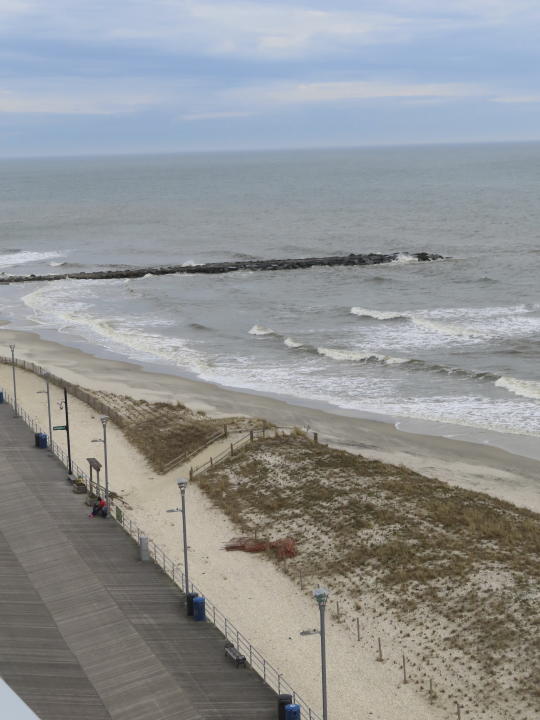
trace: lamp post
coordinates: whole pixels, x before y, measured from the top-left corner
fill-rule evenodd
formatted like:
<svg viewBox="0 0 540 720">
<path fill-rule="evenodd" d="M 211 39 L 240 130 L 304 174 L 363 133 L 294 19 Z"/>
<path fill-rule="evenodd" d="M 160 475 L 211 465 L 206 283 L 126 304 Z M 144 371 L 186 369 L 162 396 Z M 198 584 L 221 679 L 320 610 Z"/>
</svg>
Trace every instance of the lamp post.
<svg viewBox="0 0 540 720">
<path fill-rule="evenodd" d="M 12 359 L 12 368 L 13 382 L 14 404 L 14 418 L 18 417 L 17 396 L 16 386 L 15 363 L 14 350 L 15 352 L 15 344 L 10 344 L 9 346 L 11 351 Z"/>
<path fill-rule="evenodd" d="M 38 391 L 38 393 L 47 393 L 48 418 L 48 422 L 49 432 L 48 439 L 49 449 L 52 450 L 52 425 L 51 416 L 50 393 L 50 384 L 49 379 L 50 377 L 48 372 L 44 372 L 42 376 L 46 382 L 46 391 Z"/>
<path fill-rule="evenodd" d="M 318 588 L 313 591 L 313 595 L 319 605 L 320 617 L 321 658 L 322 692 L 323 714 L 323 720 L 328 720 L 327 705 L 327 691 L 326 668 L 326 656 L 325 633 L 325 609 L 329 594 L 328 590 L 322 588 Z"/>
<path fill-rule="evenodd" d="M 186 598 L 189 591 L 189 577 L 187 545 L 187 525 L 186 516 L 185 497 L 185 493 L 188 482 L 186 479 L 178 479 L 177 484 L 181 494 L 181 509 L 182 517 L 183 539 L 184 566 L 185 576 L 185 584 Z"/>
<path fill-rule="evenodd" d="M 188 484 L 188 479 L 177 479 L 177 485 L 181 494 L 181 508 L 169 509 L 165 512 L 171 513 L 176 512 L 180 512 L 182 516 L 183 552 L 184 558 L 185 593 L 187 603 L 187 595 L 189 591 L 189 577 L 188 556 L 187 552 L 188 548 L 187 539 L 187 521 L 186 517 L 185 494 L 186 488 Z"/>
<path fill-rule="evenodd" d="M 101 416 L 101 421 L 103 429 L 103 439 L 95 439 L 91 442 L 102 442 L 104 446 L 104 457 L 105 479 L 105 499 L 107 510 L 107 518 L 109 515 L 109 487 L 108 466 L 107 443 L 106 427 L 109 420 L 109 416 Z"/>
</svg>

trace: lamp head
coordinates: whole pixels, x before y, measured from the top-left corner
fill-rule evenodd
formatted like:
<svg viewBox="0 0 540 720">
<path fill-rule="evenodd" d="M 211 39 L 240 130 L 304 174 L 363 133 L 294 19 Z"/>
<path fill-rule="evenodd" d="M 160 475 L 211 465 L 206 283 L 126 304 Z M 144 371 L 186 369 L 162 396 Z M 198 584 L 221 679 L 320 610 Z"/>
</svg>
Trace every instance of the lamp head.
<svg viewBox="0 0 540 720">
<path fill-rule="evenodd" d="M 103 426 L 105 426 L 109 420 L 109 417 L 107 416 L 101 416 L 100 420 L 101 420 Z"/>
<path fill-rule="evenodd" d="M 13 352 L 15 348 L 15 344 L 10 344 L 9 346 L 12 352 Z"/>
<path fill-rule="evenodd" d="M 325 606 L 327 602 L 329 595 L 329 590 L 322 588 L 318 588 L 313 591 L 313 595 L 315 599 L 320 606 Z"/>
<path fill-rule="evenodd" d="M 177 481 L 177 485 L 181 492 L 184 492 L 187 486 L 188 482 L 188 480 L 186 479 L 178 479 Z"/>
</svg>

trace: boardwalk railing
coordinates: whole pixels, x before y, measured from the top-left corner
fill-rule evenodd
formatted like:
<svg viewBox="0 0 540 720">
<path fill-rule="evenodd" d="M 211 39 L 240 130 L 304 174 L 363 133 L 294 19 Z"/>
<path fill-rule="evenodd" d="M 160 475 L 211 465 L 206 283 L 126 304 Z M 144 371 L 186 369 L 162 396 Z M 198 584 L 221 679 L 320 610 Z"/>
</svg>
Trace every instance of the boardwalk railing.
<svg viewBox="0 0 540 720">
<path fill-rule="evenodd" d="M 294 703 L 301 707 L 301 717 L 305 720 L 322 720 L 321 716 L 315 712 L 291 686 L 282 675 L 249 641 L 238 629 L 194 583 L 189 582 L 189 591 L 194 592 L 205 598 L 206 618 L 244 655 L 251 668 L 278 694 L 287 693 L 291 695 Z M 154 562 L 185 594 L 188 590 L 185 586 L 185 575 L 181 565 L 174 562 L 152 539 L 148 538 L 149 555 Z M 141 536 L 147 537 L 146 533 L 127 516 L 122 505 L 122 501 L 110 498 L 110 514 L 138 544 Z M 91 486 L 89 476 L 77 463 L 72 461 L 73 474 L 83 480 L 88 491 L 94 490 L 101 495 L 105 489 L 94 480 Z M 43 431 L 36 419 L 28 415 L 18 402 L 18 415 L 35 433 Z M 261 429 L 250 433 L 236 441 L 233 446 L 237 447 L 259 437 L 268 436 L 268 430 Z M 50 448 L 67 469 L 68 462 L 67 455 L 57 443 L 52 442 Z M 9 393 L 4 390 L 4 398 L 9 404 L 14 405 L 13 399 Z M 207 464 L 196 469 L 197 473 L 206 469 Z M 232 453 L 229 448 L 224 454 L 222 459 Z M 219 455 L 213 462 L 218 462 Z"/>
</svg>

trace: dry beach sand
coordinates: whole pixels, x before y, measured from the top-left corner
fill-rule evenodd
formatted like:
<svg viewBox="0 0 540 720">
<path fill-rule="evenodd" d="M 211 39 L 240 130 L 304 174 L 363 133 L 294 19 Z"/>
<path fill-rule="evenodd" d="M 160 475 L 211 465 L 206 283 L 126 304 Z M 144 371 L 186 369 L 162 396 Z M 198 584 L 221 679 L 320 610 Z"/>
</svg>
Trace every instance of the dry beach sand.
<svg viewBox="0 0 540 720">
<path fill-rule="evenodd" d="M 17 357 L 35 362 L 67 380 L 87 388 L 159 402 L 181 402 L 196 410 L 203 410 L 216 417 L 246 414 L 282 425 L 308 425 L 318 430 L 321 440 L 388 463 L 401 463 L 419 472 L 540 512 L 540 462 L 489 446 L 396 431 L 391 425 L 294 405 L 276 399 L 242 393 L 160 373 L 146 372 L 137 366 L 94 357 L 39 339 L 36 335 L 1 329 L 7 355 L 9 342 L 15 342 Z M 313 599 L 266 557 L 224 552 L 223 544 L 239 533 L 237 528 L 206 496 L 195 482 L 188 489 L 191 574 L 194 581 L 221 609 L 315 709 L 320 708 L 319 636 L 299 634 L 318 625 L 318 612 Z M 356 639 L 354 608 L 348 608 L 348 624 L 332 619 L 328 625 L 329 711 L 332 718 L 376 718 L 380 720 L 439 719 L 456 717 L 456 707 L 440 697 L 430 706 L 423 681 L 415 684 L 418 672 L 411 668 L 413 681 L 403 685 L 400 663 L 402 651 L 411 652 L 412 639 L 404 641 L 389 617 L 378 617 L 376 631 L 366 625 L 367 617 L 362 618 L 361 642 Z M 179 504 L 175 479 L 188 471 L 187 466 L 159 476 L 113 424 L 109 431 L 111 488 L 122 496 L 131 508 L 130 515 L 173 559 L 182 560 L 178 516 L 165 513 Z M 90 440 L 102 436 L 98 413 L 74 398 L 70 404 L 73 456 L 82 467 L 87 456 L 100 456 L 103 448 Z M 43 379 L 17 369 L 18 396 L 21 407 L 47 427 L 47 418 Z M 53 424 L 62 424 L 63 414 L 56 404 L 61 398 L 60 388 L 52 387 L 54 406 Z M 0 364 L 0 385 L 11 391 L 11 368 Z M 381 636 L 385 647 L 385 663 L 376 662 L 376 636 Z M 464 698 L 462 717 L 476 717 L 472 702 Z M 532 720 L 534 709 L 515 716 Z M 477 717 L 514 717 L 491 712 Z M 55 439 L 61 445 L 64 433 L 57 433 Z M 197 458 L 197 465 L 204 461 L 208 451 Z M 313 577 L 313 585 L 325 579 Z"/>
</svg>

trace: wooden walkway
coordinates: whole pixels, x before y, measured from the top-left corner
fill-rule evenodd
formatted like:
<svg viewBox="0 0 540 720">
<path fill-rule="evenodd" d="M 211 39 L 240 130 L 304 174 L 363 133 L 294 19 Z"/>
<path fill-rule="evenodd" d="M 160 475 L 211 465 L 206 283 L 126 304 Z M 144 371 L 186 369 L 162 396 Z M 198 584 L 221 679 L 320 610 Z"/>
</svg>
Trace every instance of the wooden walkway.
<svg viewBox="0 0 540 720">
<path fill-rule="evenodd" d="M 222 636 L 210 623 L 197 623 L 184 615 L 182 594 L 152 563 L 139 563 L 136 545 L 113 520 L 89 519 L 83 496 L 72 494 L 63 466 L 46 451 L 35 448 L 33 434 L 19 419 L 14 419 L 11 406 L 0 405 L 0 675 L 43 720 L 269 720 L 277 717 L 277 697 L 252 670 L 237 669 L 224 658 Z"/>
</svg>

